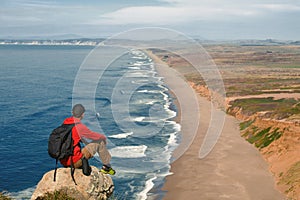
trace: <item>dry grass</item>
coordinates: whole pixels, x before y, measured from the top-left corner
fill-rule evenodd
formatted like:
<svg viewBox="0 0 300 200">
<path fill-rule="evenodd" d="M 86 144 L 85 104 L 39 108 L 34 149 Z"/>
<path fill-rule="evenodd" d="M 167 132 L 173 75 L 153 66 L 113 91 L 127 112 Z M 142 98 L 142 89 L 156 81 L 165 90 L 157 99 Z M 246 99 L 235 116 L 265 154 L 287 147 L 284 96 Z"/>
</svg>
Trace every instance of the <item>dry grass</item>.
<svg viewBox="0 0 300 200">
<path fill-rule="evenodd" d="M 211 57 L 218 68 L 222 76 L 226 91 L 227 97 L 269 93 L 291 93 L 300 92 L 300 46 L 250 46 L 228 45 L 206 45 L 205 49 Z M 172 67 L 176 68 L 178 71 L 183 72 L 188 80 L 201 85 L 206 85 L 202 77 L 197 73 L 193 69 L 189 63 L 180 57 L 169 52 L 156 50 L 154 53 L 167 62 Z"/>
</svg>

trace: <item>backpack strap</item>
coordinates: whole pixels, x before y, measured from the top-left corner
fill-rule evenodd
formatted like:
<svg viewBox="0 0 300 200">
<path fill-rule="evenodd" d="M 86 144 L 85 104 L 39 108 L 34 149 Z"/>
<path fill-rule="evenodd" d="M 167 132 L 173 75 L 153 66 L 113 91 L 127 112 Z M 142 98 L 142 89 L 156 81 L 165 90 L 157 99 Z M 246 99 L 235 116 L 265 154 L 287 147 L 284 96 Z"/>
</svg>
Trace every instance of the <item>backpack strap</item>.
<svg viewBox="0 0 300 200">
<path fill-rule="evenodd" d="M 74 177 L 75 168 L 74 165 L 72 158 L 72 155 L 71 158 L 71 166 L 70 167 L 71 171 L 71 175 L 72 179 L 75 184 L 76 186 L 77 184 Z"/>
<path fill-rule="evenodd" d="M 74 164 L 71 156 L 71 168 L 70 166 L 71 170 L 71 175 L 72 179 L 75 184 L 76 186 L 77 184 L 74 177 L 74 176 L 75 169 Z M 56 177 L 57 169 L 58 159 L 56 159 L 56 164 L 54 173 L 54 177 L 53 181 L 56 182 Z"/>
<path fill-rule="evenodd" d="M 58 163 L 58 159 L 56 159 L 56 164 L 54 174 L 54 178 L 53 180 L 55 183 L 56 179 L 57 167 Z"/>
<path fill-rule="evenodd" d="M 74 156 L 72 156 L 70 157 L 71 161 L 71 166 L 70 167 L 71 171 L 71 175 L 72 179 L 76 186 L 77 184 L 74 177 L 75 169 L 72 157 Z M 76 127 L 74 126 L 78 124 L 79 123 L 74 123 L 71 130 L 71 145 L 72 143 L 71 149 L 73 153 L 74 149 L 73 142 L 72 131 L 73 127 Z"/>
</svg>

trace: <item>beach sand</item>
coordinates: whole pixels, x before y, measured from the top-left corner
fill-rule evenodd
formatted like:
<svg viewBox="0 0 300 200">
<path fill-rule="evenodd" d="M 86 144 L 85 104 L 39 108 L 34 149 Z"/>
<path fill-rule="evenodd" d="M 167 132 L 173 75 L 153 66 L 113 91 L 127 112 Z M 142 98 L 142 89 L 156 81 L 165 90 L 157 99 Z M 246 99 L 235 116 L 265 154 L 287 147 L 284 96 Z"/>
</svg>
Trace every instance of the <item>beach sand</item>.
<svg viewBox="0 0 300 200">
<path fill-rule="evenodd" d="M 174 94 L 176 98 L 180 99 L 185 98 L 185 101 L 177 100 L 181 111 L 176 120 L 181 124 L 182 140 L 178 149 L 185 152 L 179 152 L 175 150 L 174 154 L 177 159 L 171 164 L 171 171 L 173 174 L 166 177 L 166 182 L 161 190 L 166 191 L 165 200 L 179 200 L 183 199 L 196 200 L 220 200 L 224 199 L 237 200 L 282 200 L 286 198 L 275 188 L 275 182 L 269 170 L 266 162 L 262 157 L 257 149 L 246 141 L 240 136 L 239 123 L 233 116 L 226 115 L 225 122 L 220 138 L 215 146 L 208 156 L 202 159 L 199 158 L 199 151 L 210 122 L 211 112 L 211 103 L 204 98 L 197 95 L 196 98 L 198 104 L 199 110 L 195 109 L 193 102 L 189 102 L 189 98 L 194 98 L 192 94 L 181 88 L 183 85 L 178 83 L 183 80 L 178 72 L 170 67 L 150 52 L 146 52 L 154 61 L 159 74 L 163 77 L 165 82 Z M 180 148 L 183 143 L 185 146 L 190 138 L 190 126 L 197 115 L 200 115 L 199 125 L 197 133 L 188 149 Z"/>
</svg>

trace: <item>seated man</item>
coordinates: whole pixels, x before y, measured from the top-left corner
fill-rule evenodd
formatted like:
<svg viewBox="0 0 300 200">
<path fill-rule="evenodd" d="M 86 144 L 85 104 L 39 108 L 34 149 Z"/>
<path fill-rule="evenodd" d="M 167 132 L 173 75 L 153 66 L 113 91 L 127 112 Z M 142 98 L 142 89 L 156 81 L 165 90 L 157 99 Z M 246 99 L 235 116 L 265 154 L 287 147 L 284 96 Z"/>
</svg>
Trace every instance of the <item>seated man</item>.
<svg viewBox="0 0 300 200">
<path fill-rule="evenodd" d="M 95 132 L 91 131 L 87 126 L 81 123 L 81 119 L 83 119 L 85 110 L 84 106 L 80 104 L 76 104 L 72 110 L 72 116 L 64 120 L 64 124 L 77 124 L 72 128 L 73 150 L 74 148 L 73 156 L 66 158 L 60 160 L 61 164 L 66 167 L 70 167 L 72 162 L 75 168 L 81 168 L 86 159 L 92 158 L 97 151 L 103 164 L 101 171 L 103 173 L 114 175 L 116 171 L 112 169 L 110 164 L 111 156 L 106 147 L 106 137 L 102 134 Z M 85 138 L 93 141 L 87 145 L 81 149 L 80 142 Z"/>
</svg>

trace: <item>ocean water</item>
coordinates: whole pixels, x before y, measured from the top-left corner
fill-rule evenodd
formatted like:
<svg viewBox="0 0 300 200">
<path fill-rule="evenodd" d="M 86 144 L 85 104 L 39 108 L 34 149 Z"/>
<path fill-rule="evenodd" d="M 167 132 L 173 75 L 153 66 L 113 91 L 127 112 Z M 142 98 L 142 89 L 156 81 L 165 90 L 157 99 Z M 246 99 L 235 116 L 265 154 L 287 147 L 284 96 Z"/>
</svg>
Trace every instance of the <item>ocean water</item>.
<svg viewBox="0 0 300 200">
<path fill-rule="evenodd" d="M 176 114 L 176 108 L 172 103 L 172 98 L 169 94 L 167 86 L 163 82 L 163 78 L 156 73 L 152 60 L 143 51 L 130 50 L 103 69 L 103 74 L 98 80 L 94 98 L 95 108 L 88 110 L 83 121 L 91 130 L 104 132 L 108 139 L 108 148 L 112 155 L 112 164 L 118 173 L 113 178 L 115 189 L 114 198 L 119 199 L 161 199 L 164 194 L 160 189 L 169 170 L 172 151 L 176 148 L 179 138 L 180 126 L 171 120 Z M 45 172 L 54 169 L 55 161 L 47 155 L 47 142 L 50 132 L 71 114 L 74 81 L 82 63 L 93 47 L 83 46 L 52 46 L 0 45 L 0 60 L 1 74 L 0 87 L 1 91 L 0 164 L 0 191 L 6 191 L 17 199 L 28 199 Z M 98 167 L 102 166 L 97 155 L 91 160 L 91 164 Z M 81 99 L 84 104 L 87 99 Z"/>
</svg>

